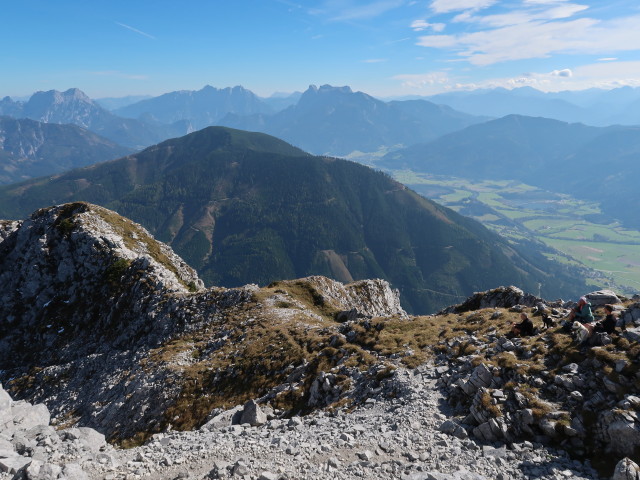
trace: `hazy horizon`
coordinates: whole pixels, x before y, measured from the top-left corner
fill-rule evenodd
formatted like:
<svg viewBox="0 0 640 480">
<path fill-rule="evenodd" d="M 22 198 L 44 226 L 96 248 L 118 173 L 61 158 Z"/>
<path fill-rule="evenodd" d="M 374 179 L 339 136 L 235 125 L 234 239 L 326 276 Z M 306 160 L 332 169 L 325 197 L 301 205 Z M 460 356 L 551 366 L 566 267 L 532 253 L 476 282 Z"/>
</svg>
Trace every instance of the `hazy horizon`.
<svg viewBox="0 0 640 480">
<path fill-rule="evenodd" d="M 224 86 L 204 85 L 202 87 L 191 89 L 179 89 L 153 94 L 138 93 L 134 94 L 125 93 L 121 95 L 114 96 L 90 97 L 93 100 L 99 101 L 112 99 L 116 100 L 131 97 L 151 98 L 178 91 L 198 91 L 208 86 L 216 88 L 220 90 L 228 88 L 242 87 L 251 90 L 242 85 L 228 85 Z M 511 88 L 505 87 L 479 87 L 475 89 L 471 89 L 449 90 L 432 94 L 406 94 L 382 96 L 378 95 L 373 95 L 365 91 L 361 92 L 383 100 L 407 97 L 428 97 L 439 93 L 460 92 L 470 92 L 504 88 L 507 90 L 514 90 L 522 88 L 524 86 L 516 86 Z M 56 91 L 63 92 L 73 89 L 77 89 L 86 94 L 82 87 L 75 86 L 69 86 L 68 88 L 43 90 L 35 91 L 30 94 L 21 96 L 3 95 L 0 98 L 9 97 L 14 101 L 18 101 L 27 102 L 33 94 L 45 91 Z M 624 86 L 611 88 L 597 87 L 593 87 L 577 90 L 570 90 L 548 91 L 532 88 L 544 93 L 583 92 L 590 90 L 600 90 L 604 92 L 626 87 L 636 89 L 640 88 L 640 86 Z M 266 95 L 257 95 L 261 98 L 275 98 L 304 93 L 308 88 L 314 85 L 319 88 L 322 85 L 316 84 L 311 84 L 301 90 L 285 92 L 281 91 L 276 91 Z M 349 85 L 329 85 L 336 88 L 345 87 L 352 87 Z M 351 88 L 354 92 L 359 90 Z"/>
<path fill-rule="evenodd" d="M 0 78 L 0 96 L 25 97 L 36 91 L 80 89 L 93 98 L 151 95 L 155 96 L 175 90 L 199 90 L 206 84 L 221 88 L 240 85 L 265 98 L 276 92 L 304 91 L 310 84 L 344 86 L 379 97 L 432 94 L 461 89 L 530 86 L 542 91 L 581 90 L 594 87 L 608 89 L 624 86 L 640 86 L 640 29 L 640 6 L 631 0 L 615 0 L 602 5 L 594 0 L 575 2 L 568 0 L 522 0 L 511 2 L 496 0 L 374 0 L 314 0 L 304 4 L 288 0 L 248 0 L 220 3 L 197 0 L 181 6 L 165 0 L 152 3 L 115 1 L 102 4 L 65 0 L 55 3 L 42 0 L 28 0 L 6 4 L 2 12 L 6 20 L 0 36 L 9 47 L 3 59 L 3 74 Z"/>
</svg>

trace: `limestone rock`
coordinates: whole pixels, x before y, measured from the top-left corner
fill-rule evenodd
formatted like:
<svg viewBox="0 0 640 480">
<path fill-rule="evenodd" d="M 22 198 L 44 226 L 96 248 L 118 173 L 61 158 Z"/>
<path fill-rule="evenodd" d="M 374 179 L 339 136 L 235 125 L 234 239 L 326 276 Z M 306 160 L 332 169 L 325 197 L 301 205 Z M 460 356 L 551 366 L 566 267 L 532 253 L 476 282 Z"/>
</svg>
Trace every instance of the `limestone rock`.
<svg viewBox="0 0 640 480">
<path fill-rule="evenodd" d="M 461 426 L 455 422 L 451 420 L 447 420 L 439 427 L 439 431 L 456 437 L 460 439 L 464 439 L 468 437 L 467 431 Z"/>
<path fill-rule="evenodd" d="M 7 458 L 0 458 L 0 472 L 6 472 L 10 474 L 16 474 L 27 466 L 32 462 L 31 458 L 19 456 L 15 455 Z"/>
<path fill-rule="evenodd" d="M 601 414 L 598 425 L 604 439 L 608 440 L 608 450 L 620 455 L 631 456 L 640 446 L 640 421 L 636 420 L 633 416 L 627 415 L 622 412 L 608 411 Z"/>
<path fill-rule="evenodd" d="M 640 480 L 640 467 L 630 459 L 626 457 L 619 461 L 615 468 L 614 474 L 610 480 Z"/>
<path fill-rule="evenodd" d="M 441 313 L 461 313 L 474 310 L 499 307 L 504 308 L 510 308 L 518 305 L 532 307 L 540 303 L 544 303 L 544 300 L 536 297 L 530 294 L 525 294 L 520 288 L 513 286 L 501 287 L 489 291 L 476 293 L 461 304 L 444 309 Z"/>
<path fill-rule="evenodd" d="M 253 400 L 249 400 L 244 406 L 241 418 L 240 423 L 245 424 L 249 424 L 252 426 L 259 426 L 263 425 L 267 422 L 267 418 L 266 414 L 262 411 L 259 405 Z"/>
<path fill-rule="evenodd" d="M 77 441 L 90 452 L 97 453 L 106 446 L 106 440 L 104 435 L 91 428 L 80 427 L 78 428 L 70 428 L 63 431 L 61 435 L 64 439 L 75 440 Z"/>
<path fill-rule="evenodd" d="M 241 419 L 243 414 L 244 408 L 241 406 L 237 406 L 227 410 L 225 410 L 212 412 L 211 418 L 200 428 L 203 430 L 207 430 L 211 431 L 229 426 L 233 424 L 241 423 Z"/>
<path fill-rule="evenodd" d="M 586 294 L 585 296 L 593 307 L 602 306 L 606 304 L 616 304 L 620 303 L 620 299 L 613 291 L 609 290 L 599 290 Z"/>
<path fill-rule="evenodd" d="M 460 388 L 468 395 L 474 395 L 479 388 L 485 387 L 485 388 L 494 386 L 494 380 L 493 373 L 489 370 L 485 364 L 481 364 L 476 367 L 468 380 L 461 380 L 459 383 Z"/>
</svg>

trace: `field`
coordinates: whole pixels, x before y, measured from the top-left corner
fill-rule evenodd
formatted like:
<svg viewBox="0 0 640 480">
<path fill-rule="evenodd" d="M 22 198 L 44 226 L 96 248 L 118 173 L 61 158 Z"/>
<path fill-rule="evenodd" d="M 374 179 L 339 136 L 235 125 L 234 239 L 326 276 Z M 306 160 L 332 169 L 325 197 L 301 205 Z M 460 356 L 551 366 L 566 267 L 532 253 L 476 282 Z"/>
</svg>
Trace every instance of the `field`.
<svg viewBox="0 0 640 480">
<path fill-rule="evenodd" d="M 464 179 L 417 174 L 409 171 L 396 171 L 393 175 L 395 179 L 407 185 L 421 194 L 481 222 L 491 229 L 509 238 L 518 239 L 536 239 L 556 250 L 557 254 L 548 255 L 561 262 L 582 264 L 598 272 L 589 280 L 600 287 L 613 289 L 629 295 L 640 291 L 640 232 L 626 229 L 614 220 L 605 217 L 596 203 L 583 202 L 565 194 L 549 192 L 517 182 L 505 181 L 482 181 L 474 182 Z"/>
</svg>

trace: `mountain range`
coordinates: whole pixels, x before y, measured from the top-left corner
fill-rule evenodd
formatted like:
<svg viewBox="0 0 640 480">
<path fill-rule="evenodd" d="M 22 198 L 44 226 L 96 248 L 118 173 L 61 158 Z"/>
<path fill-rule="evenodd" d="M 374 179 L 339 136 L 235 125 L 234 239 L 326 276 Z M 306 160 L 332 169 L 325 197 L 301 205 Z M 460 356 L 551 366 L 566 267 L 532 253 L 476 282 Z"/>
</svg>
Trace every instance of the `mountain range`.
<svg viewBox="0 0 640 480">
<path fill-rule="evenodd" d="M 273 115 L 242 116 L 229 114 L 220 120 L 219 124 L 235 128 L 266 133 L 283 139 L 307 151 L 317 154 L 346 155 L 355 151 L 374 152 L 384 147 L 413 144 L 426 141 L 486 119 L 461 113 L 445 106 L 440 106 L 424 100 L 384 102 L 361 92 L 354 92 L 348 87 L 334 87 L 327 85 L 317 87 L 312 85 L 302 95 L 297 104 Z"/>
<path fill-rule="evenodd" d="M 354 92 L 348 87 L 334 87 L 326 85 L 319 87 L 312 86 L 302 94 L 281 95 L 264 99 L 239 86 L 221 89 L 207 86 L 198 91 L 177 91 L 131 103 L 110 112 L 78 90 L 37 92 L 26 102 L 16 102 L 7 97 L 0 101 L 0 114 L 18 118 L 26 118 L 49 123 L 70 123 L 80 126 L 122 145 L 137 149 L 211 125 L 221 125 L 275 135 L 307 151 L 318 154 L 346 155 L 355 151 L 374 152 L 382 148 L 405 146 L 433 139 L 441 135 L 487 119 L 458 112 L 449 107 L 436 105 L 425 100 L 383 102 L 361 92 Z M 115 99 L 107 99 L 112 106 Z"/>
<path fill-rule="evenodd" d="M 626 125 L 640 125 L 640 89 L 626 86 L 610 90 L 592 89 L 577 91 L 543 92 L 530 87 L 523 87 L 511 89 L 500 88 L 450 92 L 420 98 L 424 98 L 438 104 L 445 104 L 455 109 L 469 114 L 499 117 L 514 114 L 529 116 L 539 116 L 569 122 L 579 122 L 595 126 L 605 126 L 617 124 Z"/>
<path fill-rule="evenodd" d="M 137 102 L 115 110 L 114 113 L 123 117 L 134 118 L 139 118 L 145 115 L 161 123 L 170 124 L 181 121 L 187 121 L 196 129 L 214 125 L 227 114 L 248 115 L 264 113 L 268 114 L 274 112 L 273 108 L 250 91 L 240 86 L 230 88 L 218 89 L 208 85 L 197 91 L 190 91 L 186 90 L 173 92 Z"/>
<path fill-rule="evenodd" d="M 129 119 L 120 117 L 110 112 L 91 99 L 78 89 L 73 88 L 63 92 L 55 91 L 37 92 L 32 95 L 27 102 L 16 102 L 7 97 L 0 101 L 0 114 L 17 118 L 26 118 L 46 123 L 73 124 L 91 131 L 123 146 L 134 149 L 139 149 L 156 143 L 170 137 L 183 135 L 193 130 L 190 124 L 184 121 L 171 124 L 163 124 L 148 118 L 144 119 Z"/>
<path fill-rule="evenodd" d="M 577 198 L 599 202 L 609 218 L 621 220 L 629 227 L 640 228 L 640 220 L 633 209 L 627 207 L 640 201 L 640 194 L 636 187 L 640 172 L 640 127 L 592 127 L 542 118 L 510 115 L 503 118 L 468 127 L 430 142 L 389 153 L 377 165 L 391 169 L 409 169 L 419 172 L 475 179 L 513 179 L 553 191 L 569 193 Z"/>
<path fill-rule="evenodd" d="M 43 206 L 78 200 L 101 204 L 146 226 L 157 238 L 170 244 L 200 275 L 206 283 L 231 287 L 252 283 L 267 284 L 276 280 L 320 274 L 342 281 L 382 277 L 400 289 L 404 307 L 414 312 L 431 312 L 472 292 L 503 284 L 516 284 L 533 291 L 541 282 L 550 296 L 572 296 L 586 287 L 571 272 L 545 259 L 539 250 L 514 247 L 479 224 L 422 197 L 382 173 L 356 163 L 334 158 L 312 156 L 276 138 L 262 134 L 245 132 L 222 127 L 210 127 L 181 138 L 169 140 L 133 155 L 51 177 L 0 188 L 0 217 L 18 219 Z"/>
<path fill-rule="evenodd" d="M 0 115 L 0 184 L 14 183 L 26 179 L 60 172 L 120 157 L 132 151 L 75 125 L 43 123 L 27 119 L 15 119 Z"/>
</svg>

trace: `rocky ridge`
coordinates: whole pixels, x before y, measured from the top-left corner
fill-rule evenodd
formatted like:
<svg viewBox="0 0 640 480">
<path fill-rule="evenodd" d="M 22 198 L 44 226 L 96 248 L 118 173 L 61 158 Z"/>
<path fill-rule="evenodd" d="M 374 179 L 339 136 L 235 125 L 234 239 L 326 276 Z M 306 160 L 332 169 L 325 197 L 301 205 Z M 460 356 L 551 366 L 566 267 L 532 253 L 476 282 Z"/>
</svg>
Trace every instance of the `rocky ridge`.
<svg viewBox="0 0 640 480">
<path fill-rule="evenodd" d="M 637 453 L 640 446 L 640 377 L 638 341 L 640 337 L 640 305 L 637 298 L 618 308 L 618 331 L 599 344 L 579 344 L 558 325 L 574 303 L 561 301 L 544 305 L 539 299 L 525 295 L 517 288 L 510 287 L 477 294 L 452 310 L 466 315 L 459 320 L 467 325 L 466 333 L 441 342 L 435 363 L 441 375 L 437 382 L 456 411 L 455 431 L 463 431 L 484 442 L 503 442 L 508 444 L 528 438 L 547 445 L 556 445 L 578 457 L 595 458 L 602 464 L 626 456 L 638 458 Z M 472 324 L 485 323 L 490 318 L 498 322 L 506 315 L 499 307 L 508 307 L 512 312 L 552 313 L 556 320 L 555 326 L 530 338 L 507 338 L 494 323 L 481 332 L 472 328 Z M 602 291 L 587 295 L 597 306 L 620 301 L 612 292 Z M 483 300 L 484 310 L 466 310 L 464 306 L 477 306 Z M 512 300 L 524 300 L 532 309 Z M 494 301 L 502 295 L 506 302 Z"/>
<path fill-rule="evenodd" d="M 0 464 L 8 457 L 17 478 L 177 478 L 392 478 L 413 479 L 600 478 L 613 472 L 614 463 L 627 457 L 636 460 L 640 445 L 638 343 L 640 328 L 640 299 L 622 299 L 617 307 L 622 330 L 602 346 L 577 345 L 558 323 L 573 303 L 559 301 L 548 304 L 511 286 L 478 293 L 460 305 L 429 317 L 409 317 L 400 306 L 398 295 L 385 281 L 371 280 L 344 285 L 320 276 L 280 282 L 261 288 L 252 284 L 239 289 L 204 288 L 192 269 L 138 225 L 105 209 L 83 202 L 42 209 L 23 222 L 0 222 L 0 379 L 17 401 L 0 392 L 0 419 L 5 427 L 0 435 Z M 546 311 L 556 319 L 556 325 L 530 338 L 507 339 L 508 324 L 523 310 L 533 315 Z M 69 429 L 93 427 L 112 442 L 139 447 L 118 451 L 102 443 L 89 454 Z M 17 431 L 28 406 L 24 399 L 36 404 L 35 423 Z M 614 299 L 603 291 L 588 296 L 597 304 Z M 625 460 L 618 467 L 627 469 L 622 478 L 633 478 L 633 463 Z M 598 464 L 598 452 L 605 452 L 610 464 Z M 31 442 L 28 449 L 20 446 L 21 435 Z M 48 428 L 49 415 L 58 431 Z"/>
<path fill-rule="evenodd" d="M 97 427 L 113 441 L 139 439 L 174 425 L 185 429 L 200 425 L 212 410 L 234 401 L 245 401 L 257 393 L 268 400 L 299 410 L 323 406 L 367 385 L 384 367 L 361 359 L 367 353 L 358 348 L 335 350 L 343 343 L 338 328 L 347 331 L 352 323 L 364 322 L 374 315 L 406 317 L 396 292 L 384 281 L 360 281 L 346 286 L 322 277 L 280 282 L 265 290 L 252 285 L 236 289 L 204 289 L 194 272 L 165 245 L 153 240 L 142 227 L 108 210 L 90 204 L 76 203 L 40 210 L 23 222 L 4 222 L 0 247 L 0 318 L 0 376 L 19 397 L 47 404 L 58 424 Z M 310 395 L 317 374 L 335 396 L 321 400 Z M 343 311 L 346 323 L 335 323 L 332 316 Z M 335 367 L 334 375 L 327 377 L 323 369 Z M 364 377 L 359 372 L 371 365 L 373 369 Z"/>
</svg>

